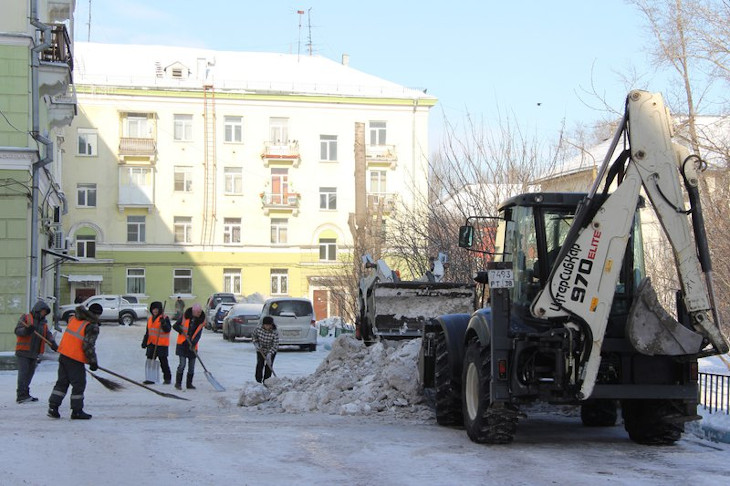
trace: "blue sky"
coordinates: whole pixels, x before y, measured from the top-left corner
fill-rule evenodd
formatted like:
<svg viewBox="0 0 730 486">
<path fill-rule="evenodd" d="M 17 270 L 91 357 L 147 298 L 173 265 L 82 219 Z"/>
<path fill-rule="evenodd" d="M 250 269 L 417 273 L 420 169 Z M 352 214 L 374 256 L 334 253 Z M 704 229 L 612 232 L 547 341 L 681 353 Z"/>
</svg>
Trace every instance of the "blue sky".
<svg viewBox="0 0 730 486">
<path fill-rule="evenodd" d="M 617 108 L 621 107 L 628 89 L 622 77 L 631 77 L 634 71 L 641 75 L 641 87 L 659 92 L 666 88 L 648 61 L 646 46 L 649 41 L 638 11 L 621 0 L 519 0 L 509 1 L 475 0 L 463 1 L 401 0 L 357 2 L 344 0 L 269 1 L 187 0 L 125 1 L 91 0 L 91 42 L 184 45 L 215 49 L 307 53 L 309 36 L 307 13 L 298 16 L 297 9 L 310 13 L 313 53 L 339 61 L 343 53 L 349 54 L 351 67 L 409 87 L 426 89 L 440 101 L 431 114 L 433 136 L 438 136 L 444 116 L 453 124 L 461 125 L 467 113 L 488 124 L 509 117 L 525 131 L 549 138 L 556 136 L 564 119 L 568 128 L 601 120 L 605 114 L 584 105 L 578 94 L 595 87 Z M 77 0 L 75 39 L 87 41 L 89 0 Z M 583 94 L 585 101 L 596 101 Z"/>
</svg>

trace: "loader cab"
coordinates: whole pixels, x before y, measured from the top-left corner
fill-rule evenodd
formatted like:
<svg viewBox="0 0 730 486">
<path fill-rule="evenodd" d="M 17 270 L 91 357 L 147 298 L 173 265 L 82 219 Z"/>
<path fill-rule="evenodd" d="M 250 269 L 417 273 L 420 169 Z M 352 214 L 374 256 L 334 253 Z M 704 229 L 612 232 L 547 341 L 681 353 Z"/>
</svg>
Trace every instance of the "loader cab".
<svg viewBox="0 0 730 486">
<path fill-rule="evenodd" d="M 496 233 L 495 248 L 501 250 L 495 257 L 495 261 L 513 262 L 514 286 L 511 290 L 511 299 L 516 322 L 537 324 L 541 321 L 532 317 L 529 309 L 533 300 L 544 286 L 574 219 L 578 205 L 587 195 L 580 193 L 531 193 L 513 197 L 500 206 L 500 223 Z M 610 314 L 618 317 L 628 313 L 634 291 L 645 274 L 641 231 L 638 210 L 629 243 L 633 251 L 627 251 Z"/>
</svg>

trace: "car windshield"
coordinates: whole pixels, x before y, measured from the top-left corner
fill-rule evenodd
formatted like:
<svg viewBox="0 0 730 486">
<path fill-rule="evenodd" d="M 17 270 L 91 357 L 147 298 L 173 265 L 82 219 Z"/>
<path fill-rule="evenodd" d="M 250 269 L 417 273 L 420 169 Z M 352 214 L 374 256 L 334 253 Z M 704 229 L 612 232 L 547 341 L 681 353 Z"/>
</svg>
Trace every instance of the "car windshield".
<svg viewBox="0 0 730 486">
<path fill-rule="evenodd" d="M 280 316 L 283 314 L 293 314 L 298 317 L 312 315 L 313 313 L 311 304 L 309 302 L 301 301 L 282 301 L 278 302 L 271 303 L 269 314 L 272 316 Z"/>
</svg>

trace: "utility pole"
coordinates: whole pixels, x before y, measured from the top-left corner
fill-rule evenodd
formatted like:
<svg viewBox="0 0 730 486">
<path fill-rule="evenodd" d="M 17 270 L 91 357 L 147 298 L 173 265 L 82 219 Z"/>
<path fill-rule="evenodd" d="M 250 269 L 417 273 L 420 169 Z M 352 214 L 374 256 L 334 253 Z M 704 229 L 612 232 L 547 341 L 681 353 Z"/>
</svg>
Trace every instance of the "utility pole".
<svg viewBox="0 0 730 486">
<path fill-rule="evenodd" d="M 297 14 L 299 15 L 298 36 L 297 62 L 299 60 L 301 44 L 301 35 L 302 19 L 302 15 L 305 13 L 304 10 L 297 10 Z"/>
<path fill-rule="evenodd" d="M 92 0 L 89 0 L 88 23 L 87 21 L 87 42 L 90 42 L 91 19 L 91 4 Z"/>
</svg>

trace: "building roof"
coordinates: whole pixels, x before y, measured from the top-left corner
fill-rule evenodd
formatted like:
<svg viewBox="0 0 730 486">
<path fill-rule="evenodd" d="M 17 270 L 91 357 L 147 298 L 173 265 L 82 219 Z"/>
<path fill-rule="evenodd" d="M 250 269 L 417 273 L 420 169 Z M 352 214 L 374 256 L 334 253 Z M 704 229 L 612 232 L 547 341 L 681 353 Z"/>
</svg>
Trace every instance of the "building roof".
<svg viewBox="0 0 730 486">
<path fill-rule="evenodd" d="M 437 98 L 426 94 L 421 90 L 409 88 L 360 71 L 318 55 L 314 56 L 259 52 L 216 51 L 206 49 L 152 45 L 128 45 L 76 42 L 74 56 L 74 79 L 76 84 L 133 87 L 152 87 L 164 89 L 200 89 L 205 85 L 213 85 L 217 91 L 312 95 L 331 95 L 353 97 L 401 98 L 427 100 L 434 104 Z"/>
</svg>

